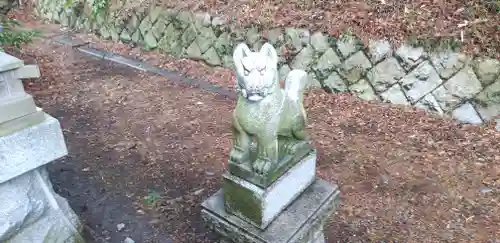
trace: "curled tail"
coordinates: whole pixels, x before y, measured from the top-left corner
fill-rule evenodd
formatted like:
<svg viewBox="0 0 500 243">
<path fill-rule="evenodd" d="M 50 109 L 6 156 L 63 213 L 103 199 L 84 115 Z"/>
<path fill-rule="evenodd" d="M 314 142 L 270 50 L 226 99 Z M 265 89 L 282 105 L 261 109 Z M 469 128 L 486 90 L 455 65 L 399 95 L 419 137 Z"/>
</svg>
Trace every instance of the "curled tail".
<svg viewBox="0 0 500 243">
<path fill-rule="evenodd" d="M 298 69 L 294 70 L 292 70 L 287 76 L 285 80 L 285 90 L 287 94 L 290 99 L 298 102 L 302 105 L 303 96 L 303 92 L 306 86 L 308 81 L 307 77 L 307 73 L 305 71 Z"/>
</svg>

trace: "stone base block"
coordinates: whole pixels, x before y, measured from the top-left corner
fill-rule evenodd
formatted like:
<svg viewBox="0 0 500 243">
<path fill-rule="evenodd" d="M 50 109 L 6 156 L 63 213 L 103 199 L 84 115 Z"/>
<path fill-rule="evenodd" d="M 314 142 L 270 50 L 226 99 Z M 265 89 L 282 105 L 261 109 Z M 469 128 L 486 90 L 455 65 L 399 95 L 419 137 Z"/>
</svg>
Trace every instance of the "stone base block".
<svg viewBox="0 0 500 243">
<path fill-rule="evenodd" d="M 32 126 L 42 123 L 45 119 L 45 114 L 41 108 L 37 108 L 36 112 L 30 114 L 19 118 L 15 119 L 2 123 L 0 123 L 0 136 L 5 136 Z"/>
<path fill-rule="evenodd" d="M 67 150 L 59 121 L 45 113 L 44 120 L 38 124 L 5 136 L 0 136 L 0 183 L 3 183 L 24 173 L 39 167 L 66 155 Z"/>
<path fill-rule="evenodd" d="M 223 184 L 225 204 L 226 211 L 235 215 L 264 230 L 278 215 L 283 210 L 307 188 L 315 180 L 316 160 L 316 151 L 309 154 L 287 171 L 271 185 L 266 188 L 262 188 L 256 185 L 231 174 L 228 172 L 223 176 L 224 180 Z"/>
<path fill-rule="evenodd" d="M 338 187 L 320 179 L 316 179 L 298 198 L 283 211 L 278 216 L 265 230 L 260 229 L 236 216 L 229 213 L 224 209 L 224 193 L 222 189 L 203 202 L 201 215 L 204 222 L 207 226 L 221 238 L 221 242 L 254 243 L 324 243 L 323 226 L 325 221 L 335 209 L 338 204 L 340 195 Z"/>
<path fill-rule="evenodd" d="M 15 119 L 36 112 L 37 108 L 31 95 L 27 94 L 20 97 L 10 100 L 0 102 L 0 123 Z"/>
<path fill-rule="evenodd" d="M 257 145 L 253 142 L 251 146 L 250 154 L 248 159 L 239 163 L 235 163 L 230 159 L 228 162 L 228 170 L 231 174 L 241 178 L 257 186 L 264 188 L 268 187 L 284 174 L 287 171 L 301 161 L 311 153 L 316 153 L 316 151 L 308 141 L 294 141 L 294 139 L 280 138 L 278 141 L 278 151 L 280 151 L 277 163 L 266 175 L 259 175 L 254 173 L 252 164 L 257 158 Z M 296 145 L 293 153 L 286 152 L 286 145 L 290 145 L 292 143 Z"/>
<path fill-rule="evenodd" d="M 45 167 L 41 167 L 23 174 L 6 182 L 0 183 L 0 225 L 0 242 L 25 243 L 43 243 L 47 242 L 56 243 L 84 242 L 81 236 L 81 225 L 77 216 L 69 206 L 66 200 L 55 193 L 49 180 Z"/>
</svg>

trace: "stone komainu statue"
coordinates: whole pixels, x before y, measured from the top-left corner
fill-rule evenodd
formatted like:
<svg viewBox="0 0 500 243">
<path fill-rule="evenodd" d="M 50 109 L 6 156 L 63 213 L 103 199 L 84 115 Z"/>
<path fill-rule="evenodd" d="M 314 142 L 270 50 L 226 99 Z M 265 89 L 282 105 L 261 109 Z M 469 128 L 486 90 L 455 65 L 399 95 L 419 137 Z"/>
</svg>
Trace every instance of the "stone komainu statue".
<svg viewBox="0 0 500 243">
<path fill-rule="evenodd" d="M 275 48 L 266 42 L 259 52 L 251 52 L 245 43 L 241 43 L 235 49 L 233 56 L 236 74 L 238 97 L 233 116 L 233 145 L 230 155 L 230 163 L 249 163 L 255 174 L 266 175 L 279 167 L 280 161 L 288 155 L 292 155 L 302 148 L 310 149 L 306 127 L 306 114 L 303 104 L 303 91 L 307 83 L 307 73 L 302 70 L 292 70 L 286 78 L 284 90 L 280 87 L 279 76 L 277 68 L 278 57 Z M 251 156 L 254 138 L 256 142 L 256 156 Z"/>
</svg>

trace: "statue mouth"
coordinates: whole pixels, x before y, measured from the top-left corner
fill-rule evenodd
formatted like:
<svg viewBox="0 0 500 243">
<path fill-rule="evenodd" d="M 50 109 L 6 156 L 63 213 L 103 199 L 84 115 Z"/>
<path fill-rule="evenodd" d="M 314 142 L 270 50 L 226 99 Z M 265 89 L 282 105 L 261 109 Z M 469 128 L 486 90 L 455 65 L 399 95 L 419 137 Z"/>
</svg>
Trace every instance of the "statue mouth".
<svg viewBox="0 0 500 243">
<path fill-rule="evenodd" d="M 263 99 L 264 97 L 258 94 L 249 94 L 247 97 L 248 100 L 252 101 L 256 102 L 254 101 L 259 101 Z"/>
<path fill-rule="evenodd" d="M 240 94 L 246 99 L 253 102 L 259 101 L 265 98 L 267 94 L 266 93 L 258 92 L 248 92 L 248 90 L 244 89 L 239 89 Z"/>
</svg>

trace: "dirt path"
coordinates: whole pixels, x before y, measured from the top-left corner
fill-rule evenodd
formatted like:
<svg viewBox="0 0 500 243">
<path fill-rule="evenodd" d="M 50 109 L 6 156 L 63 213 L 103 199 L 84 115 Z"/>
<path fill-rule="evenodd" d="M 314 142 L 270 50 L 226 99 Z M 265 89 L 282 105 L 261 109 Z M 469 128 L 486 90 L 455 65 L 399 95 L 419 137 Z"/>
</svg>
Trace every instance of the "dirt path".
<svg viewBox="0 0 500 243">
<path fill-rule="evenodd" d="M 69 148 L 70 155 L 60 162 L 51 166 L 51 176 L 58 191 L 70 200 L 71 205 L 101 242 L 122 242 L 127 235 L 137 242 L 165 242 L 200 243 L 213 241 L 199 220 L 200 202 L 220 187 L 221 174 L 224 169 L 230 144 L 229 119 L 235 102 L 212 93 L 173 84 L 164 78 L 142 73 L 84 56 L 68 48 L 43 40 L 27 47 L 23 56 L 27 60 L 35 58 L 42 68 L 42 78 L 24 82 L 45 110 L 61 121 Z M 420 111 L 381 104 L 368 103 L 346 95 L 335 96 L 318 90 L 307 94 L 306 103 L 310 121 L 309 129 L 319 153 L 318 175 L 341 186 L 343 206 L 331 219 L 326 230 L 328 242 L 365 242 L 405 240 L 405 242 L 486 242 L 500 240 L 500 134 L 493 129 L 458 125 L 451 121 L 427 115 Z M 118 233 L 116 225 L 124 222 L 125 228 Z"/>
<path fill-rule="evenodd" d="M 228 118 L 232 105 L 216 95 L 171 84 L 163 77 L 148 75 L 85 56 L 70 49 L 43 41 L 36 43 L 37 48 L 28 50 L 41 62 L 43 79 L 28 82 L 29 90 L 48 113 L 58 118 L 63 126 L 69 149 L 69 156 L 51 166 L 52 179 L 59 193 L 68 198 L 71 204 L 91 230 L 106 242 L 122 242 L 127 235 L 138 242 L 167 242 L 167 236 L 154 229 L 160 216 L 168 233 L 186 232 L 182 239 L 172 239 L 176 242 L 188 242 L 196 233 L 203 239 L 204 232 L 197 219 L 198 205 L 202 197 L 216 189 L 210 186 L 218 181 L 223 162 L 213 158 L 224 153 L 229 137 L 224 138 L 217 132 L 228 130 Z M 123 232 L 117 232 L 117 226 L 120 222 L 126 225 Z M 149 207 L 161 210 L 157 216 L 148 211 Z M 172 206 L 159 204 L 172 199 Z M 203 140 L 203 136 L 211 136 L 211 140 Z M 155 198 L 156 192 L 161 194 L 161 198 Z M 179 207 L 175 206 L 178 201 L 182 201 Z"/>
</svg>

